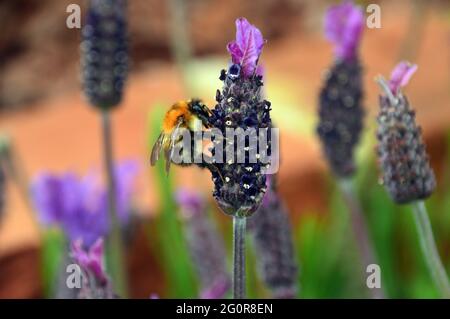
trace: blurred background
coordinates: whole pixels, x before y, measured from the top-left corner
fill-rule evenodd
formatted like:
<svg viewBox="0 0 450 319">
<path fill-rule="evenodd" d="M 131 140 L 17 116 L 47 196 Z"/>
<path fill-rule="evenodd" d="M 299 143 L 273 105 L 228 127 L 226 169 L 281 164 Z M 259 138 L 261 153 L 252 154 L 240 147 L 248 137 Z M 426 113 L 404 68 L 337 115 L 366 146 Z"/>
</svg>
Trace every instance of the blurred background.
<svg viewBox="0 0 450 319">
<path fill-rule="evenodd" d="M 274 120 L 281 129 L 281 165 L 278 178 L 279 190 L 290 212 L 296 255 L 299 262 L 300 297 L 309 298 L 334 298 L 361 297 L 361 283 L 352 275 L 358 261 L 345 207 L 337 193 L 335 185 L 321 154 L 321 148 L 315 133 L 317 102 L 323 73 L 333 62 L 332 46 L 324 38 L 322 25 L 325 9 L 334 1 L 274 0 L 241 1 L 197 0 L 129 0 L 129 27 L 132 65 L 123 103 L 113 114 L 114 153 L 117 159 L 135 158 L 142 164 L 136 205 L 139 217 L 127 250 L 128 269 L 130 276 L 131 296 L 145 298 L 154 292 L 163 297 L 196 297 L 192 271 L 180 261 L 176 268 L 168 264 L 163 251 L 182 246 L 162 241 L 158 234 L 170 223 L 179 223 L 178 217 L 161 220 L 161 214 L 170 207 L 167 196 L 179 186 L 194 187 L 206 196 L 221 233 L 230 240 L 230 219 L 218 211 L 211 197 L 212 186 L 209 173 L 193 168 L 172 170 L 170 184 L 149 165 L 150 148 L 156 138 L 163 112 L 175 101 L 191 97 L 201 97 L 210 105 L 214 103 L 215 91 L 222 86 L 219 78 L 220 70 L 229 64 L 225 45 L 234 38 L 236 18 L 243 16 L 260 29 L 267 41 L 261 60 L 264 66 L 267 99 L 272 102 Z M 387 76 L 401 58 L 417 63 L 420 67 L 406 91 L 422 128 L 438 182 L 437 190 L 427 203 L 442 258 L 450 271 L 450 0 L 423 1 L 419 0 L 379 1 L 356 1 L 364 7 L 373 2 L 381 6 L 381 29 L 364 29 L 360 56 L 364 68 L 366 128 L 358 150 L 357 186 L 382 272 L 383 286 L 388 297 L 425 298 L 437 296 L 421 256 L 409 207 L 392 204 L 378 181 L 378 172 L 374 154 L 378 88 L 373 80 L 378 73 Z M 99 118 L 81 93 L 79 54 L 80 30 L 66 28 L 66 7 L 72 3 L 80 4 L 82 16 L 86 7 L 85 1 L 19 0 L 0 0 L 0 133 L 8 137 L 19 162 L 25 184 L 42 170 L 57 172 L 71 171 L 82 174 L 102 163 Z M 0 298 L 28 298 L 45 297 L 48 291 L 41 269 L 42 259 L 57 257 L 58 245 L 48 245 L 48 236 L 42 235 L 33 222 L 34 214 L 21 195 L 22 189 L 12 181 L 7 181 L 4 210 L 0 219 Z M 256 297 L 267 296 L 254 273 L 250 256 L 249 295 Z M 180 271 L 186 273 L 187 282 L 175 283 Z M 173 287 L 177 284 L 186 288 L 182 291 Z M 228 251 L 232 241 L 226 240 Z"/>
</svg>

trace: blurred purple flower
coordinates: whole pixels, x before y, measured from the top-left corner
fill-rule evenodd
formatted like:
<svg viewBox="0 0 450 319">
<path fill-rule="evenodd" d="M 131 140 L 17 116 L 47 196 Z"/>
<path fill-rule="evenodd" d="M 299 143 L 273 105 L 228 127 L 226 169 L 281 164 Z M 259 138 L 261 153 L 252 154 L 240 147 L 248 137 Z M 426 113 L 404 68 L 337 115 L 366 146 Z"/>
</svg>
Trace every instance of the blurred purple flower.
<svg viewBox="0 0 450 319">
<path fill-rule="evenodd" d="M 265 42 L 259 29 L 252 25 L 244 18 L 240 18 L 236 20 L 236 40 L 228 43 L 227 48 L 228 52 L 230 53 L 234 64 L 239 64 L 244 75 L 247 77 L 251 76 L 255 71 L 257 67 L 258 60 Z"/>
<path fill-rule="evenodd" d="M 104 260 L 104 250 L 103 239 L 99 237 L 95 242 L 87 251 L 83 249 L 83 244 L 82 240 L 77 240 L 72 243 L 70 255 L 73 259 L 82 269 L 86 274 L 92 275 L 97 282 L 102 285 L 106 285 L 108 281 L 108 277 L 105 271 Z"/>
<path fill-rule="evenodd" d="M 364 15 L 360 7 L 356 6 L 350 0 L 338 5 L 331 6 L 328 10 L 325 17 L 325 33 L 328 40 L 334 43 L 335 47 L 335 54 L 337 58 L 349 61 L 355 57 L 357 48 L 359 44 L 364 24 Z"/>
<path fill-rule="evenodd" d="M 407 85 L 409 81 L 412 76 L 416 71 L 418 67 L 416 64 L 412 64 L 406 61 L 401 61 L 403 62 L 398 63 L 391 73 L 391 77 L 388 84 L 390 89 L 394 96 L 397 96 L 401 88 Z"/>
<path fill-rule="evenodd" d="M 81 178 L 69 172 L 59 176 L 49 173 L 42 173 L 36 177 L 31 186 L 31 195 L 41 223 L 47 226 L 60 226 L 70 241 L 82 240 L 86 247 L 90 247 L 98 238 L 106 235 L 109 230 L 108 208 L 106 187 L 102 184 L 98 171 L 94 171 Z M 132 195 L 134 188 L 135 179 L 139 170 L 139 166 L 137 162 L 129 160 L 121 163 L 115 167 L 118 216 L 122 224 L 127 224 L 130 216 Z"/>
<path fill-rule="evenodd" d="M 193 215 L 202 214 L 206 208 L 204 200 L 200 195 L 194 192 L 190 191 L 186 189 L 181 189 L 176 192 L 175 197 L 177 204 L 182 208 L 181 211 L 182 217 L 187 219 L 193 217 Z"/>
</svg>

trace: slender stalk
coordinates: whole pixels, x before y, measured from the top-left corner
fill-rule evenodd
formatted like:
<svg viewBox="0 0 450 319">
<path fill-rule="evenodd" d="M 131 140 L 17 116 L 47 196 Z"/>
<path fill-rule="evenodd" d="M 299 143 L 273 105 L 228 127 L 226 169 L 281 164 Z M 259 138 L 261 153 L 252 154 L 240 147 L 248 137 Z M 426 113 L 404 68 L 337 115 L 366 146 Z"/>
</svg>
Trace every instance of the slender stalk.
<svg viewBox="0 0 450 319">
<path fill-rule="evenodd" d="M 355 195 L 355 192 L 353 188 L 353 184 L 351 179 L 342 179 L 338 182 L 345 202 L 348 207 L 350 215 L 351 224 L 359 251 L 362 263 L 366 267 L 372 264 L 377 264 L 372 243 L 368 234 L 368 230 L 362 210 L 358 201 Z M 371 298 L 376 299 L 384 299 L 384 294 L 382 288 L 370 288 L 369 291 Z M 365 274 L 365 269 L 362 274 L 364 279 Z"/>
<path fill-rule="evenodd" d="M 101 114 L 102 126 L 104 164 L 105 174 L 107 179 L 108 195 L 108 207 L 110 223 L 110 230 L 109 237 L 107 242 L 108 248 L 109 265 L 114 285 L 116 290 L 120 296 L 127 297 L 126 274 L 124 264 L 124 257 L 123 244 L 117 212 L 117 200 L 115 192 L 116 188 L 113 164 L 111 127 L 110 114 L 108 110 L 103 110 Z"/>
<path fill-rule="evenodd" d="M 426 207 L 423 201 L 418 201 L 413 204 L 413 212 L 416 225 L 417 226 L 420 243 L 425 259 L 433 280 L 444 298 L 450 298 L 450 286 L 448 278 L 437 249 Z"/>
<path fill-rule="evenodd" d="M 170 15 L 170 25 L 171 49 L 177 65 L 181 71 L 184 85 L 188 92 L 192 92 L 192 86 L 190 83 L 189 63 L 192 55 L 192 50 L 189 38 L 189 17 L 187 7 L 188 3 L 184 0 L 170 0 L 168 3 Z"/>
<path fill-rule="evenodd" d="M 245 246 L 246 224 L 246 218 L 234 216 L 233 219 L 233 299 L 245 299 L 245 288 L 246 284 L 245 279 Z"/>
<path fill-rule="evenodd" d="M 30 218 L 33 224 L 38 231 L 40 231 L 41 227 L 37 218 L 37 214 L 34 213 L 34 207 L 31 202 L 29 190 L 29 184 L 30 186 L 28 175 L 19 157 L 12 146 L 10 146 L 4 155 L 3 161 L 4 159 L 5 170 L 11 180 L 15 182 L 23 201 L 28 209 Z"/>
</svg>

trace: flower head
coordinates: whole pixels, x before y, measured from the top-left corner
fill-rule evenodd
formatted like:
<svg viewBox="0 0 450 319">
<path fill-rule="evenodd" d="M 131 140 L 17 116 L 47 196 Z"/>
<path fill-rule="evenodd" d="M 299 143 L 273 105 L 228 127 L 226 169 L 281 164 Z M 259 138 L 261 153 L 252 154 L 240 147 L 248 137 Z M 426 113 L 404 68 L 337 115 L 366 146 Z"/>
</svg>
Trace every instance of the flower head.
<svg viewBox="0 0 450 319">
<path fill-rule="evenodd" d="M 82 32 L 83 41 L 81 46 L 82 56 L 82 70 L 84 91 L 90 102 L 93 106 L 107 109 L 116 106 L 122 100 L 122 93 L 128 70 L 128 50 L 126 20 L 126 0 L 90 0 L 86 18 L 86 22 Z"/>
<path fill-rule="evenodd" d="M 364 25 L 364 15 L 361 9 L 349 1 L 347 1 L 339 5 L 331 6 L 328 10 L 325 17 L 325 32 L 327 39 L 335 44 L 335 54 L 338 59 L 346 60 L 348 61 L 355 58 Z"/>
<path fill-rule="evenodd" d="M 398 203 L 407 203 L 426 198 L 431 195 L 435 188 L 436 184 L 434 173 L 430 165 L 428 156 L 422 139 L 420 127 L 416 125 L 415 113 L 410 107 L 408 99 L 399 92 L 399 88 L 405 85 L 417 67 L 403 62 L 393 70 L 391 81 L 387 83 L 380 75 L 378 82 L 382 88 L 384 94 L 380 95 L 380 110 L 377 120 L 378 124 L 377 133 L 378 143 L 377 152 L 382 172 L 382 182 L 393 200 Z"/>
<path fill-rule="evenodd" d="M 98 172 L 93 172 L 82 178 L 70 173 L 59 175 L 48 173 L 42 173 L 35 178 L 31 187 L 31 196 L 42 224 L 49 226 L 55 225 L 61 227 L 71 241 L 81 239 L 86 246 L 91 246 L 98 238 L 106 235 L 109 231 L 108 207 L 107 198 L 107 190 L 100 181 Z M 131 209 L 131 203 L 133 187 L 138 171 L 138 164 L 133 161 L 126 161 L 115 167 L 118 216 L 123 225 L 128 223 Z"/>
<path fill-rule="evenodd" d="M 219 131 L 225 140 L 214 140 L 214 147 L 232 149 L 232 155 L 223 162 L 213 162 L 217 169 L 211 171 L 215 188 L 213 195 L 222 211 L 228 214 L 242 217 L 251 215 L 258 207 L 263 197 L 266 188 L 264 168 L 270 164 L 262 160 L 264 154 L 270 157 L 271 151 L 270 136 L 271 120 L 270 115 L 271 103 L 263 99 L 261 95 L 261 89 L 263 85 L 262 75 L 257 73 L 258 59 L 264 42 L 261 35 L 260 31 L 241 17 L 236 23 L 238 29 L 235 41 L 228 45 L 228 49 L 232 54 L 233 64 L 229 67 L 228 71 L 222 70 L 220 77 L 224 84 L 222 90 L 217 92 L 216 97 L 217 103 L 209 120 L 212 128 Z M 268 139 L 266 149 L 262 150 L 252 143 L 249 136 L 245 137 L 245 133 L 265 134 Z M 234 138 L 246 138 L 245 145 L 241 150 L 237 145 Z M 249 155 L 255 153 L 256 160 Z M 215 157 L 215 148 L 211 152 Z"/>
<path fill-rule="evenodd" d="M 257 68 L 258 60 L 265 42 L 259 29 L 252 25 L 244 18 L 240 18 L 236 20 L 236 39 L 227 45 L 227 50 L 231 55 L 233 63 L 240 65 L 241 71 L 245 77 L 249 77 L 254 74 Z"/>
<path fill-rule="evenodd" d="M 354 150 L 359 140 L 361 131 L 363 127 L 363 121 L 364 111 L 362 103 L 363 95 L 361 73 L 361 67 L 356 59 L 349 61 L 337 61 L 332 68 L 327 74 L 326 80 L 320 93 L 319 108 L 319 116 L 320 120 L 317 128 L 317 132 L 322 143 L 323 152 L 333 173 L 340 177 L 347 177 L 352 175 L 355 171 L 354 158 Z"/>
</svg>

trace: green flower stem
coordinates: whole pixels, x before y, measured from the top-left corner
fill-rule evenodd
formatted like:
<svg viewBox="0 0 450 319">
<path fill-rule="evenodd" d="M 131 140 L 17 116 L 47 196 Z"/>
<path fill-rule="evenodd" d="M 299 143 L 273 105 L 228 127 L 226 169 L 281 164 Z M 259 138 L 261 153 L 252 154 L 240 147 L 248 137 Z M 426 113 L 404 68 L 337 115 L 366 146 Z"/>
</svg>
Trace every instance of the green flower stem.
<svg viewBox="0 0 450 319">
<path fill-rule="evenodd" d="M 126 273 L 124 263 L 124 253 L 123 242 L 117 212 L 117 200 L 115 192 L 116 190 L 115 180 L 113 164 L 111 126 L 110 113 L 106 110 L 102 110 L 101 117 L 102 122 L 104 166 L 108 189 L 108 207 L 110 223 L 110 233 L 107 242 L 108 255 L 109 260 L 108 264 L 113 281 L 115 289 L 120 296 L 124 298 L 127 296 Z"/>
<path fill-rule="evenodd" d="M 233 299 L 245 299 L 245 288 L 246 284 L 245 279 L 245 246 L 246 224 L 246 218 L 234 216 L 233 219 Z"/>
<path fill-rule="evenodd" d="M 413 204 L 413 212 L 416 225 L 417 226 L 420 243 L 425 259 L 433 280 L 444 298 L 450 298 L 450 284 L 444 267 L 439 255 L 436 245 L 427 211 L 427 210 L 423 201 L 418 201 Z"/>
<path fill-rule="evenodd" d="M 349 210 L 351 224 L 363 266 L 366 267 L 371 264 L 377 264 L 372 243 L 369 236 L 366 222 L 359 203 L 355 195 L 352 180 L 347 178 L 339 180 L 339 185 L 345 202 Z M 376 299 L 384 299 L 384 294 L 382 288 L 368 288 L 371 298 Z M 364 268 L 362 275 L 365 283 L 365 280 L 366 273 Z"/>
</svg>

